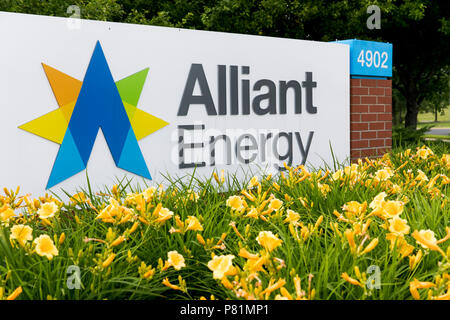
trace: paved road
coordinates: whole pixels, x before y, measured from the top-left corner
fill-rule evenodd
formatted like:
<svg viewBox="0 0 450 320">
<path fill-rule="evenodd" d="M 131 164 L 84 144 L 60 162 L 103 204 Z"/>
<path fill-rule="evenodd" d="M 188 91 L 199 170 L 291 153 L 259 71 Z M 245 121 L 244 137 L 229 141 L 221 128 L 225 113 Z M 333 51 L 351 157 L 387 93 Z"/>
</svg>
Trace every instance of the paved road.
<svg viewBox="0 0 450 320">
<path fill-rule="evenodd" d="M 433 128 L 426 132 L 427 134 L 440 135 L 446 136 L 450 134 L 450 128 Z"/>
</svg>

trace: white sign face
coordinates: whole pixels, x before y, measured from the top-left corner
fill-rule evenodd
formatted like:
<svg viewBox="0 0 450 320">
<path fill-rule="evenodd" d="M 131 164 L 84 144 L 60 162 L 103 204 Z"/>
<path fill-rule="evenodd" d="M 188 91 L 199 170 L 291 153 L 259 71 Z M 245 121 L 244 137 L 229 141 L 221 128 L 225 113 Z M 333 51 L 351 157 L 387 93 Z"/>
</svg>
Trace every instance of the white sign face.
<svg viewBox="0 0 450 320">
<path fill-rule="evenodd" d="M 273 173 L 283 170 L 283 163 L 294 166 L 304 164 L 315 167 L 333 164 L 333 154 L 339 163 L 349 158 L 350 150 L 349 103 L 349 50 L 348 45 L 277 38 L 81 20 L 75 24 L 71 19 L 7 13 L 0 13 L 0 132 L 2 139 L 2 155 L 0 159 L 0 181 L 2 186 L 14 188 L 19 184 L 24 192 L 40 195 L 49 189 L 55 191 L 62 189 L 71 192 L 86 185 L 86 168 L 91 184 L 96 187 L 110 186 L 125 175 L 137 182 L 163 182 L 163 175 L 182 176 L 194 172 L 200 176 L 210 176 L 215 169 L 233 173 L 247 171 Z"/>
</svg>

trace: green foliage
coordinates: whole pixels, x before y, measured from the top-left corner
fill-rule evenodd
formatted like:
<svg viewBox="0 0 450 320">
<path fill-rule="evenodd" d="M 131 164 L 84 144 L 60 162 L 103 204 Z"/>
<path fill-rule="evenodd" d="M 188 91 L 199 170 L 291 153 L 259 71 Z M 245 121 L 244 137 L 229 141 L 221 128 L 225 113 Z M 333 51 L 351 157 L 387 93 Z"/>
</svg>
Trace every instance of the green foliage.
<svg viewBox="0 0 450 320">
<path fill-rule="evenodd" d="M 434 126 L 432 125 L 428 125 L 418 129 L 417 130 L 406 127 L 399 125 L 393 127 L 392 134 L 392 142 L 394 147 L 404 147 L 421 143 L 423 143 L 423 139 L 426 132 Z"/>
<path fill-rule="evenodd" d="M 450 66 L 447 67 L 442 70 L 444 71 L 434 76 L 437 77 L 435 91 L 432 92 L 422 103 L 421 109 L 426 112 L 432 112 L 436 115 L 434 121 L 437 122 L 439 113 L 443 114 L 450 105 Z"/>
<path fill-rule="evenodd" d="M 394 43 L 394 56 L 393 85 L 396 90 L 395 113 L 399 114 L 399 109 L 406 109 L 405 126 L 415 129 L 417 125 L 417 116 L 420 110 L 434 108 L 437 112 L 448 103 L 449 90 L 448 85 L 448 68 L 450 64 L 450 23 L 448 17 L 450 10 L 450 2 L 446 0 L 415 0 L 403 1 L 381 0 L 335 0 L 263 0 L 259 1 L 239 0 L 104 0 L 2 0 L 0 4 L 0 10 L 27 13 L 68 17 L 67 8 L 71 5 L 78 5 L 81 10 L 81 17 L 86 19 L 107 20 L 172 27 L 197 29 L 323 41 L 330 41 L 354 38 Z M 381 29 L 369 30 L 365 24 L 369 16 L 366 11 L 368 5 L 378 5 L 381 10 Z"/>
<path fill-rule="evenodd" d="M 258 273 L 259 285 L 267 289 L 271 280 L 286 279 L 285 289 L 292 295 L 296 295 L 295 277 L 299 277 L 306 297 L 312 297 L 308 282 L 315 291 L 314 299 L 412 299 L 409 287 L 411 280 L 434 281 L 437 276 L 449 271 L 448 256 L 449 240 L 439 243 L 442 253 L 421 247 L 411 235 L 414 230 L 432 230 L 438 240 L 444 238 L 448 232 L 450 208 L 447 204 L 450 189 L 443 177 L 449 174 L 449 161 L 441 156 L 450 152 L 449 145 L 431 144 L 434 154 L 419 154 L 414 145 L 410 150 L 398 149 L 378 160 L 360 162 L 355 176 L 342 166 L 344 173 L 339 179 L 313 170 L 301 182 L 295 183 L 306 171 L 287 171 L 284 176 L 271 177 L 260 175 L 261 193 L 255 188 L 249 188 L 247 181 L 240 181 L 232 174 L 226 175 L 223 183 L 219 183 L 212 177 L 207 179 L 194 177 L 168 178 L 164 192 L 156 191 L 146 202 L 147 209 L 142 210 L 132 199 L 147 190 L 124 180 L 115 187 L 96 193 L 84 192 L 89 201 L 66 201 L 47 224 L 24 200 L 17 210 L 29 213 L 0 223 L 0 287 L 5 297 L 21 286 L 24 292 L 17 299 L 197 299 L 203 296 L 209 298 L 211 294 L 220 299 L 238 299 L 236 292 L 225 288 L 207 266 L 213 255 L 234 255 L 233 265 L 239 268 L 239 275 L 250 284 L 258 286 L 257 281 L 247 279 L 245 268 L 248 259 L 239 255 L 241 247 L 254 254 L 265 254 L 256 239 L 261 231 L 271 231 L 284 242 L 269 254 L 270 259 Z M 416 254 L 420 249 L 424 257 L 411 269 L 409 257 L 401 258 L 387 238 L 386 221 L 373 214 L 368 205 L 380 192 L 387 192 L 386 200 L 401 200 L 404 204 L 401 215 L 412 229 L 404 237 Z M 376 237 L 379 242 L 374 249 L 364 254 L 352 254 L 350 245 L 343 234 L 347 229 L 362 230 L 356 224 L 338 219 L 334 211 L 341 213 L 350 201 L 366 202 L 367 213 L 361 221 L 371 220 L 366 233 L 354 239 L 363 248 Z M 230 196 L 239 195 L 251 205 L 252 201 L 241 194 L 242 189 L 258 197 L 265 192 L 283 201 L 283 206 L 276 212 L 265 214 L 266 219 L 246 217 L 245 213 L 233 212 L 225 202 Z M 25 224 L 32 228 L 34 238 L 46 233 L 54 240 L 59 252 L 50 260 L 38 254 L 30 242 L 23 246 L 10 239 L 12 225 Z M 110 197 L 129 208 L 135 217 L 145 217 L 144 222 L 136 219 L 121 223 L 119 218 L 113 222 L 102 221 L 98 216 L 111 202 Z M 343 273 L 360 280 L 355 270 L 356 265 L 363 274 L 371 265 L 380 267 L 380 289 L 371 289 L 349 283 L 342 278 Z M 188 230 L 182 232 L 172 231 L 179 228 L 175 215 L 183 222 L 190 216 L 196 216 L 204 228 L 200 231 Z M 178 270 L 172 267 L 164 269 L 163 263 L 173 249 L 185 258 L 185 267 Z M 149 222 L 158 203 L 174 212 L 172 217 L 161 224 Z M 67 284 L 72 274 L 68 271 L 70 266 L 80 267 L 81 285 L 79 289 L 69 288 Z M 0 196 L 0 207 L 17 203 L 22 198 L 9 190 L 9 196 Z M 288 209 L 298 213 L 300 226 L 293 227 L 285 221 Z M 179 275 L 186 283 L 186 290 L 173 290 L 162 283 L 166 277 L 173 285 L 179 285 Z M 392 177 L 380 182 L 373 181 L 378 171 L 391 168 Z M 433 288 L 432 295 L 445 294 L 447 286 Z M 126 234 L 126 240 L 113 246 L 113 240 L 122 234 Z M 197 200 L 188 199 L 192 189 L 200 196 Z M 103 264 L 113 252 L 115 259 L 108 265 Z M 420 170 L 430 179 L 419 181 Z M 47 197 L 36 201 L 41 204 L 53 200 Z M 325 193 L 318 183 L 329 186 L 329 191 Z M 203 245 L 198 239 L 198 233 L 208 242 Z M 433 177 L 438 177 L 433 186 L 427 185 Z M 130 231 L 134 221 L 138 223 L 137 230 Z M 213 247 L 223 237 L 223 246 Z M 145 273 L 153 268 L 153 275 L 145 277 Z M 268 296 L 271 300 L 278 294 L 278 290 Z M 64 241 L 58 241 L 63 231 L 66 236 Z M 427 292 L 423 289 L 420 297 L 427 298 Z M 305 236 L 303 226 L 311 231 Z M 324 220 L 315 227 L 321 216 Z"/>
<path fill-rule="evenodd" d="M 381 40 L 393 43 L 394 63 L 393 84 L 399 91 L 405 101 L 407 112 L 405 118 L 405 126 L 415 129 L 417 125 L 417 114 L 423 106 L 422 102 L 440 91 L 441 79 L 450 63 L 450 35 L 446 30 L 445 24 L 446 12 L 450 10 L 449 1 L 408 1 L 400 4 L 391 4 L 387 13 L 382 13 L 383 18 L 381 30 L 374 31 L 374 35 Z"/>
<path fill-rule="evenodd" d="M 125 14 L 118 0 L 82 0 L 80 1 L 75 1 L 75 4 L 80 6 L 81 12 L 81 17 L 84 19 L 98 20 L 109 21 L 122 21 L 122 16 Z"/>
<path fill-rule="evenodd" d="M 0 3 L 0 10 L 5 11 L 34 14 L 53 16 L 69 17 L 74 12 L 69 12 L 68 10 L 70 6 L 78 6 L 80 9 L 80 15 L 82 19 L 87 19 L 109 21 L 122 21 L 122 18 L 125 13 L 123 10 L 121 5 L 118 0 L 3 0 Z"/>
</svg>

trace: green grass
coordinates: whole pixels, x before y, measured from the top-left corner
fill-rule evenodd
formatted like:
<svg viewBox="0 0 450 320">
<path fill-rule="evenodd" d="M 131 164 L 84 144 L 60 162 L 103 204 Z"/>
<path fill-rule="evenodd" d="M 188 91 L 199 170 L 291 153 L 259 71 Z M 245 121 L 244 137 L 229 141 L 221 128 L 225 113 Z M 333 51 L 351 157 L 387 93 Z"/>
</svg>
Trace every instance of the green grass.
<svg viewBox="0 0 450 320">
<path fill-rule="evenodd" d="M 449 144 L 428 142 L 435 154 L 423 159 L 416 154 L 416 148 L 412 147 L 409 156 L 404 149 L 397 149 L 382 159 L 365 161 L 340 178 L 333 179 L 331 173 L 324 177 L 324 172 L 285 171 L 283 176 L 273 177 L 259 176 L 260 187 L 248 190 L 246 181 L 239 181 L 234 174 L 225 175 L 224 183 L 213 179 L 173 179 L 167 188 L 142 202 L 143 190 L 132 186 L 129 181 L 120 181 L 117 186 L 101 193 L 86 192 L 90 203 L 59 203 L 54 197 L 42 198 L 28 204 L 12 191 L 0 198 L 0 212 L 8 207 L 27 214 L 3 222 L 0 228 L 0 297 L 6 298 L 19 286 L 23 291 L 16 299 L 196 299 L 213 296 L 219 299 L 239 299 L 245 293 L 255 297 L 273 299 L 287 293 L 293 298 L 336 299 L 412 299 L 410 284 L 414 279 L 438 283 L 429 293 L 434 297 L 445 295 L 449 278 L 440 279 L 449 271 L 449 240 L 438 245 L 442 253 L 422 247 L 411 235 L 414 230 L 432 230 L 438 240 L 446 236 L 450 210 L 448 203 L 449 185 L 443 183 L 449 175 L 450 160 L 441 156 L 449 153 Z M 410 269 L 410 258 L 399 256 L 400 247 L 390 245 L 382 216 L 372 215 L 366 233 L 361 233 L 361 227 L 367 223 L 373 209 L 368 206 L 380 192 L 386 192 L 386 201 L 403 201 L 400 217 L 406 220 L 411 231 L 403 237 L 412 249 L 411 258 L 420 251 L 424 256 L 414 268 Z M 30 240 L 24 247 L 10 239 L 12 225 L 25 224 L 32 228 L 34 240 L 45 233 L 52 238 L 59 252 L 51 261 L 39 254 Z M 225 276 L 231 287 L 215 278 L 208 264 L 214 256 L 233 255 L 232 265 L 236 274 Z M 267 210 L 269 202 L 260 209 L 256 218 L 246 217 L 251 207 L 260 207 L 265 194 L 284 201 L 282 207 L 261 217 L 261 213 Z M 284 242 L 269 253 L 256 239 L 261 231 L 270 231 Z M 54 201 L 61 207 L 48 224 L 38 216 L 36 205 Z M 178 270 L 173 267 L 163 268 L 169 252 L 175 250 L 185 258 L 185 266 Z M 249 209 L 239 213 L 227 206 L 226 200 L 235 194 L 246 200 Z M 111 208 L 112 223 L 98 219 L 99 213 L 110 203 L 110 196 L 120 202 Z M 159 203 L 173 212 L 173 216 L 160 224 L 155 221 L 160 213 L 153 214 Z M 70 289 L 67 284 L 74 281 L 73 273 L 68 271 L 72 265 L 80 269 L 81 289 Z M 176 222 L 185 222 L 191 216 L 197 217 L 203 230 L 192 230 Z M 365 280 L 376 274 L 373 270 L 379 270 L 380 287 L 369 289 Z M 353 253 L 351 244 L 344 234 L 347 230 L 355 233 L 354 242 L 361 247 L 360 254 Z M 351 201 L 357 201 L 362 211 L 353 215 L 342 208 Z M 386 168 L 392 169 L 392 176 L 386 181 L 376 181 L 375 174 Z M 298 224 L 285 222 L 289 210 L 299 213 Z M 435 186 L 426 186 L 429 181 L 420 182 L 419 169 L 430 179 L 437 177 Z M 258 257 L 254 260 L 239 255 L 242 247 Z M 282 285 L 284 292 L 279 287 L 266 295 L 260 293 L 275 283 Z M 379 242 L 369 253 L 361 253 L 374 238 Z M 341 276 L 345 273 L 363 285 L 352 285 Z M 127 240 L 114 247 L 111 243 L 122 234 Z M 171 289 L 162 283 L 165 278 L 182 290 Z M 110 265 L 102 265 L 113 252 L 116 256 Z M 335 210 L 352 221 L 338 221 Z M 242 194 L 243 189 L 259 199 L 250 200 Z M 427 289 L 417 289 L 422 299 L 428 296 Z M 199 198 L 190 200 L 188 190 L 194 190 Z M 128 211 L 132 220 L 119 223 Z M 60 245 L 58 240 L 63 231 L 66 237 Z M 263 262 L 258 270 L 254 265 L 256 260 Z M 137 229 L 130 234 L 133 223 L 137 221 Z M 146 273 L 153 268 L 154 274 L 144 278 Z M 197 235 L 202 236 L 206 243 L 202 244 Z M 356 265 L 362 274 L 356 274 Z"/>
<path fill-rule="evenodd" d="M 445 136 L 443 135 L 436 135 L 430 134 L 426 134 L 425 133 L 424 138 L 437 139 L 450 140 L 450 135 Z"/>
<path fill-rule="evenodd" d="M 426 125 L 430 125 L 431 123 L 434 127 L 438 128 L 441 127 L 450 128 L 450 106 L 446 109 L 445 109 L 443 113 L 439 113 L 438 116 L 438 120 L 439 121 L 435 122 L 435 117 L 434 113 L 419 113 L 418 118 L 418 128 L 420 128 Z"/>
</svg>

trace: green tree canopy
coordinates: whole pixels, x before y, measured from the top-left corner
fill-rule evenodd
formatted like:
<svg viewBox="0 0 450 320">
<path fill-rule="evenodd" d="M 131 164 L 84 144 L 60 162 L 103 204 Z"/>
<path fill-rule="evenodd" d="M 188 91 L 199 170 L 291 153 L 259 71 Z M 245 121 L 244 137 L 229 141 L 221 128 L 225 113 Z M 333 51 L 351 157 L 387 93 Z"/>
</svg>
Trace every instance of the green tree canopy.
<svg viewBox="0 0 450 320">
<path fill-rule="evenodd" d="M 192 0 L 188 1 L 182 0 L 1 0 L 0 10 L 37 14 L 61 16 L 69 16 L 66 9 L 72 4 L 80 7 L 82 18 L 197 29 L 321 41 L 330 41 L 356 38 L 394 43 L 394 67 L 393 80 L 394 86 L 404 99 L 407 110 L 404 122 L 407 127 L 416 128 L 418 111 L 425 105 L 423 101 L 435 101 L 441 97 L 445 101 L 446 95 L 439 95 L 439 90 L 448 79 L 448 67 L 450 63 L 450 23 L 448 16 L 450 9 L 450 1 L 446 0 L 314 0 Z M 369 16 L 367 9 L 369 5 L 377 5 L 381 10 L 381 29 L 367 29 L 366 22 Z"/>
</svg>

